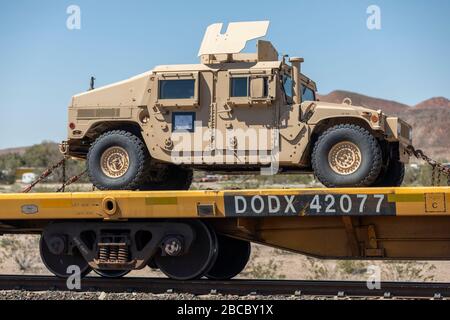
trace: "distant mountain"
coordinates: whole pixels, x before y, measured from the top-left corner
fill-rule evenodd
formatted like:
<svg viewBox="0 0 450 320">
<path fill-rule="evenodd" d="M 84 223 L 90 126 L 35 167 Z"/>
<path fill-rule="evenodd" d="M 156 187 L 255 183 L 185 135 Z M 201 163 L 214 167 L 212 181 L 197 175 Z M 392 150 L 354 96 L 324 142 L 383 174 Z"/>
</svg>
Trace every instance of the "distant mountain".
<svg viewBox="0 0 450 320">
<path fill-rule="evenodd" d="M 426 100 L 420 103 L 415 106 L 411 106 L 393 101 L 371 97 L 351 92 L 339 90 L 340 91 L 334 91 L 326 95 L 320 95 L 319 100 L 329 102 L 338 103 L 342 102 L 344 98 L 348 97 L 352 100 L 352 104 L 367 107 L 376 110 L 380 109 L 387 114 L 401 117 L 403 119 L 413 126 L 413 143 L 416 148 L 420 148 L 427 154 L 438 159 L 450 160 L 450 141 L 449 137 L 450 129 L 450 100 L 443 97 L 437 97 Z"/>
<path fill-rule="evenodd" d="M 24 154 L 28 147 L 18 147 L 16 148 L 0 149 L 0 156 L 8 154 L 14 154 L 12 153 L 22 154 L 20 155 Z"/>
<path fill-rule="evenodd" d="M 330 93 L 326 95 L 319 95 L 319 99 L 322 101 L 336 103 L 340 103 L 347 97 L 351 99 L 353 105 L 365 107 L 378 110 L 380 109 L 386 113 L 398 113 L 403 111 L 409 108 L 409 106 L 398 102 L 371 97 L 356 93 L 341 90 L 337 90 Z"/>
<path fill-rule="evenodd" d="M 418 104 L 413 108 L 418 109 L 431 109 L 429 108 L 438 109 L 445 109 L 450 108 L 450 100 L 446 98 L 442 97 L 436 97 L 424 101 Z"/>
</svg>

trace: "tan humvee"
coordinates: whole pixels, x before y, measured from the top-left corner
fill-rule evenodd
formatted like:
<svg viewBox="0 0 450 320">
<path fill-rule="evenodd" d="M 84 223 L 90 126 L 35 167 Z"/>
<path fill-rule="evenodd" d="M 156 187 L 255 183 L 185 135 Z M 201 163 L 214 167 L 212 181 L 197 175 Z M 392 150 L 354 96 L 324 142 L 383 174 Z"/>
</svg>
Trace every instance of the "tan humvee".
<svg viewBox="0 0 450 320">
<path fill-rule="evenodd" d="M 63 152 L 72 157 L 86 159 L 91 180 L 100 189 L 188 189 L 192 179 L 192 169 L 234 173 L 253 172 L 261 170 L 263 174 L 281 172 L 313 172 L 323 184 L 329 187 L 346 186 L 396 186 L 402 183 L 405 164 L 409 159 L 404 147 L 411 144 L 411 126 L 395 117 L 390 117 L 378 111 L 352 105 L 348 98 L 341 104 L 319 102 L 316 98 L 316 83 L 301 73 L 302 59 L 281 57 L 269 41 L 258 40 L 256 54 L 240 53 L 248 41 L 265 36 L 269 22 L 254 22 L 231 23 L 224 35 L 220 33 L 223 24 L 215 24 L 208 27 L 199 54 L 201 64 L 158 66 L 152 70 L 124 81 L 75 95 L 69 107 L 69 138 L 62 145 Z"/>
</svg>

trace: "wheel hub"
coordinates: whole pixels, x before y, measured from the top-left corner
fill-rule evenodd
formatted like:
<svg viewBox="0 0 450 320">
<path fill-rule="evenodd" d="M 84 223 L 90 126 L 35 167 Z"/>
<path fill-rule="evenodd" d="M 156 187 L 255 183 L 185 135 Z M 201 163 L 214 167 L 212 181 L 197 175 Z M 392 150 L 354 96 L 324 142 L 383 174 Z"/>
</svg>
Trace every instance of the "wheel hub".
<svg viewBox="0 0 450 320">
<path fill-rule="evenodd" d="M 328 155 L 328 160 L 329 164 L 333 171 L 341 175 L 350 175 L 358 170 L 361 164 L 362 155 L 360 150 L 357 145 L 353 143 L 348 141 L 344 141 L 336 144 L 332 147 Z"/>
<path fill-rule="evenodd" d="M 111 147 L 104 151 L 101 158 L 101 168 L 103 173 L 110 178 L 119 178 L 123 176 L 128 170 L 130 166 L 129 156 L 127 151 L 121 147 L 115 146 Z"/>
<path fill-rule="evenodd" d="M 170 237 L 163 242 L 163 246 L 162 246 L 165 253 L 170 256 L 178 256 L 182 253 L 183 249 L 183 245 L 181 240 L 179 238 L 175 237 Z"/>
<path fill-rule="evenodd" d="M 64 239 L 60 236 L 54 236 L 50 238 L 48 242 L 48 247 L 50 252 L 55 255 L 60 255 L 64 253 L 65 249 L 65 243 Z"/>
</svg>

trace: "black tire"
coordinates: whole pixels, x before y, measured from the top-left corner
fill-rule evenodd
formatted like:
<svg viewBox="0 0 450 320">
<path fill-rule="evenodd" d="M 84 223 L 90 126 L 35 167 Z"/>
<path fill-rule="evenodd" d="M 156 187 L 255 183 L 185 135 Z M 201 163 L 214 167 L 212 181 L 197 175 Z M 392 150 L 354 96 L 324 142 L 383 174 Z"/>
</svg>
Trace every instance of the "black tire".
<svg viewBox="0 0 450 320">
<path fill-rule="evenodd" d="M 314 147 L 311 160 L 314 172 L 319 181 L 327 187 L 365 187 L 372 186 L 379 176 L 382 166 L 382 152 L 378 141 L 365 129 L 356 125 L 346 124 L 334 126 L 325 131 L 318 139 Z M 332 148 L 337 144 L 346 141 L 350 142 L 358 147 L 361 153 L 360 164 L 356 171 L 349 174 L 340 174 L 333 169 L 329 163 L 328 156 Z"/>
<path fill-rule="evenodd" d="M 156 190 L 189 190 L 193 180 L 193 169 L 185 168 L 174 165 L 169 165 L 165 170 L 162 181 L 151 181 L 142 186 L 141 190 L 147 191 Z"/>
<path fill-rule="evenodd" d="M 379 178 L 373 186 L 380 187 L 398 187 L 402 185 L 404 179 L 405 173 L 405 167 L 404 163 L 403 163 L 398 160 L 390 160 L 388 165 L 386 169 L 381 173 Z"/>
<path fill-rule="evenodd" d="M 135 190 L 145 183 L 146 178 L 145 171 L 149 157 L 148 152 L 144 143 L 140 138 L 129 132 L 121 130 L 113 130 L 105 133 L 96 139 L 90 148 L 87 157 L 87 169 L 90 180 L 98 190 Z M 117 178 L 111 178 L 104 173 L 101 166 L 101 158 L 104 152 L 111 147 L 119 147 L 125 149 L 128 154 L 129 160 L 129 166 L 127 171 L 121 176 Z"/>
</svg>

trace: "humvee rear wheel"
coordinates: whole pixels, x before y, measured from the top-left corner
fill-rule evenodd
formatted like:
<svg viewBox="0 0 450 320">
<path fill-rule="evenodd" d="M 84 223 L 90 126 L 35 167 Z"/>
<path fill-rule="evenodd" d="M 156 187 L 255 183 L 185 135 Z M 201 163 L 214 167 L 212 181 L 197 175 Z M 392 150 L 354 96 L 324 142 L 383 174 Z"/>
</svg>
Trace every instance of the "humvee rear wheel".
<svg viewBox="0 0 450 320">
<path fill-rule="evenodd" d="M 222 235 L 218 235 L 218 255 L 216 260 L 212 267 L 206 275 L 207 278 L 214 280 L 226 280 L 231 279 L 238 275 L 246 266 L 249 260 L 251 251 L 251 244 L 247 241 L 241 240 Z"/>
<path fill-rule="evenodd" d="M 364 128 L 354 125 L 347 124 L 333 127 L 321 134 L 313 149 L 312 158 L 312 166 L 315 174 L 322 184 L 328 187 L 365 187 L 373 185 L 377 179 L 381 171 L 382 165 L 382 153 L 378 141 Z"/>
<path fill-rule="evenodd" d="M 100 162 L 102 171 L 107 177 L 112 178 L 119 178 L 125 175 L 128 170 L 130 165 L 128 152 L 124 149 L 120 147 L 115 146 L 109 148 L 103 152 Z"/>
<path fill-rule="evenodd" d="M 129 132 L 121 130 L 115 130 L 104 133 L 91 145 L 87 157 L 87 168 L 90 179 L 95 187 L 101 190 L 134 190 L 139 188 L 146 180 L 145 170 L 149 156 L 145 145 L 141 139 Z"/>
</svg>

